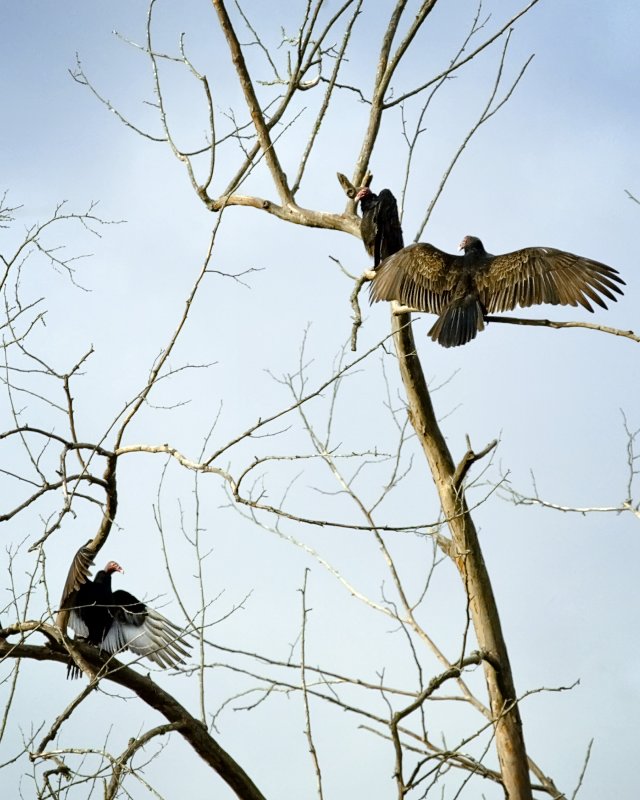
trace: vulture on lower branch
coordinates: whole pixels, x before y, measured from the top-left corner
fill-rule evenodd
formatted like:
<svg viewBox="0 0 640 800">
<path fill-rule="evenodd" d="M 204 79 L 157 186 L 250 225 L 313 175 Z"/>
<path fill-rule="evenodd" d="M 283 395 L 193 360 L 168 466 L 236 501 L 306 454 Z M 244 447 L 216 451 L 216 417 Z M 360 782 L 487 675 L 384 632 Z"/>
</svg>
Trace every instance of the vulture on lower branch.
<svg viewBox="0 0 640 800">
<path fill-rule="evenodd" d="M 377 196 L 367 187 L 362 187 L 354 198 L 359 201 L 362 213 L 361 228 L 361 235 L 367 253 L 374 258 L 374 270 L 385 259 L 404 247 L 403 236 L 398 214 L 396 199 L 390 190 L 384 188 Z"/>
<path fill-rule="evenodd" d="M 85 545 L 78 550 L 71 565 L 59 607 L 69 610 L 69 624 L 78 638 L 82 639 L 109 654 L 128 649 L 139 655 L 144 656 L 162 668 L 173 667 L 184 662 L 183 656 L 189 656 L 188 649 L 191 645 L 185 640 L 183 630 L 125 590 L 112 591 L 111 582 L 113 572 L 125 572 L 116 561 L 109 561 L 103 570 L 98 571 L 92 581 L 89 576 L 89 571 L 93 564 L 94 555 Z M 75 663 L 70 663 L 66 675 L 71 678 L 78 678 L 82 672 Z"/>
<path fill-rule="evenodd" d="M 591 301 L 606 309 L 602 296 L 614 301 L 623 293 L 619 284 L 625 284 L 615 269 L 594 260 L 548 247 L 531 247 L 496 256 L 486 252 L 479 238 L 467 235 L 460 245 L 463 255 L 448 254 L 427 243 L 411 244 L 383 261 L 378 268 L 370 287 L 371 302 L 395 300 L 417 310 L 438 314 L 439 318 L 429 332 L 429 336 L 444 347 L 463 345 L 473 339 L 485 326 L 485 315 L 543 303 L 582 306 L 592 312 Z"/>
</svg>

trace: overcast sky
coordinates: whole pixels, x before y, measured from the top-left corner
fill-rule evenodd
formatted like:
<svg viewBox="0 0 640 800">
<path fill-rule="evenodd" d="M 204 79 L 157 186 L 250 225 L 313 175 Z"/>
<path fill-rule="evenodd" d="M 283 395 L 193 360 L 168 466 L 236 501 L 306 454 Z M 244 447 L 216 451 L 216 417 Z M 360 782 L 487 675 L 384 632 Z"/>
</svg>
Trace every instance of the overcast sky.
<svg viewBox="0 0 640 800">
<path fill-rule="evenodd" d="M 100 228 L 100 239 L 70 226 L 60 240 L 70 254 L 93 254 L 78 263 L 74 280 L 36 259 L 20 280 L 24 297 L 46 296 L 47 322 L 33 331 L 30 347 L 56 370 L 65 372 L 93 345 L 95 351 L 73 388 L 80 440 L 97 442 L 143 382 L 180 319 L 216 219 L 201 203 L 168 146 L 137 135 L 69 75 L 78 57 L 97 91 L 135 124 L 159 136 L 150 70 L 143 53 L 114 36 L 144 42 L 147 3 L 7 0 L 2 5 L 0 187 L 16 210 L 13 228 L 0 231 L 3 255 L 63 199 L 77 212 L 97 200 L 102 218 L 123 223 Z M 544 244 L 591 257 L 617 268 L 627 284 L 623 298 L 596 314 L 547 306 L 524 315 L 588 321 L 636 331 L 640 288 L 635 241 L 640 209 L 624 192 L 640 195 L 638 3 L 543 0 L 515 26 L 505 63 L 503 95 L 530 55 L 535 54 L 510 102 L 481 129 L 464 151 L 421 238 L 453 253 L 464 234 L 479 235 L 491 253 Z M 521 705 L 529 753 L 564 792 L 574 790 L 590 738 L 596 739 L 580 798 L 635 797 L 636 721 L 640 713 L 638 662 L 638 519 L 629 514 L 573 514 L 511 505 L 498 491 L 475 512 L 520 693 L 580 683 L 571 692 L 534 694 Z M 215 448 L 292 401 L 278 377 L 296 372 L 306 330 L 307 391 L 327 380 L 350 333 L 350 283 L 333 260 L 358 275 L 369 263 L 356 237 L 288 225 L 251 208 L 226 211 L 210 267 L 228 274 L 259 267 L 242 284 L 216 274 L 207 276 L 170 367 L 199 366 L 163 382 L 129 432 L 125 443 L 170 444 L 197 460 L 210 428 Z M 462 457 L 467 433 L 477 448 L 498 437 L 495 459 L 472 496 L 477 501 L 505 476 L 522 493 L 533 493 L 532 474 L 541 497 L 563 506 L 616 507 L 628 498 L 627 433 L 639 428 L 637 344 L 598 332 L 492 325 L 468 346 L 446 351 L 425 337 L 433 319 L 424 314 L 413 327 L 434 397 L 454 458 Z M 300 629 L 300 587 L 309 566 L 310 661 L 375 682 L 383 670 L 388 684 L 416 689 L 416 668 L 394 626 L 356 599 L 308 554 L 238 515 L 217 479 L 198 480 L 211 622 L 247 599 L 242 609 L 211 629 L 215 642 L 286 660 Z M 167 616 L 183 621 L 164 568 L 154 510 L 159 503 L 179 587 L 192 613 L 198 606 L 194 556 L 179 529 L 195 527 L 194 476 L 171 463 L 160 492 L 165 457 L 137 456 L 122 465 L 117 523 L 103 554 L 125 565 L 118 584 L 147 598 L 163 594 Z M 219 742 L 245 767 L 268 798 L 311 797 L 315 786 L 299 697 L 266 701 L 253 712 L 225 710 L 217 720 Z M 499 42 L 443 87 L 427 116 L 404 203 L 405 240 L 412 241 L 452 156 L 489 97 L 502 50 Z M 317 743 L 328 797 L 363 796 L 379 800 L 394 793 L 392 748 L 346 715 L 317 707 Z M 398 432 L 386 408 L 386 373 L 394 409 L 400 408 L 395 360 L 378 351 L 342 384 L 335 410 L 332 444 L 345 453 L 393 450 Z M 157 3 L 156 47 L 174 55 L 183 30 L 189 57 L 211 80 L 220 133 L 230 108 L 247 118 L 209 2 Z M 345 207 L 335 172 L 351 173 L 366 125 L 368 106 L 346 91 L 340 95 L 298 197 L 301 205 L 338 213 Z M 355 586 L 378 602 L 391 589 L 381 556 L 369 536 L 284 522 L 282 531 L 322 553 Z M 278 502 L 299 472 L 284 503 L 296 515 L 360 521 L 321 466 L 279 461 L 261 472 L 269 501 Z M 0 763 L 14 756 L 31 726 L 52 721 L 80 688 L 66 683 L 62 665 L 25 665 L 10 727 L 0 745 Z M 444 70 L 471 23 L 473 3 L 441 0 L 393 88 L 398 93 Z M 61 730 L 58 747 L 83 745 L 83 730 L 101 718 L 116 754 L 136 732 L 159 722 L 134 703 L 97 695 Z M 437 569 L 420 621 L 454 660 L 465 622 L 457 571 L 446 563 Z M 184 68 L 162 64 L 167 101 L 178 145 L 188 151 L 203 145 L 207 121 L 200 88 Z M 439 509 L 417 448 L 411 476 L 378 510 L 381 525 L 435 521 Z M 97 508 L 80 506 L 46 545 L 49 588 L 55 604 L 73 552 L 96 531 Z M 400 198 L 407 155 L 399 109 L 389 113 L 371 162 L 375 190 L 388 185 Z M 356 28 L 346 76 L 368 93 L 387 4 L 372 2 Z M 251 441 L 229 452 L 219 466 L 240 472 L 257 455 L 311 453 L 299 417 L 290 417 L 272 441 Z M 165 797 L 211 797 L 210 776 L 189 753 L 189 771 L 169 770 L 161 758 L 149 773 Z M 432 556 L 429 537 L 405 533 L 387 540 L 412 593 L 418 593 Z M 293 33 L 304 3 L 245 3 L 245 9 L 268 44 Z M 42 534 L 43 520 L 61 506 L 53 497 L 2 527 L 3 543 L 21 547 L 19 571 L 34 566 L 26 548 Z M 282 136 L 279 153 L 290 175 L 305 143 L 318 99 L 310 90 L 307 110 Z M 456 741 L 469 721 L 453 703 L 430 706 L 427 726 L 434 740 Z M 213 714 L 228 697 L 256 685 L 221 667 L 207 674 L 207 712 Z M 359 354 L 389 333 L 388 309 L 365 307 Z M 24 422 L 65 432 L 64 415 L 24 394 Z M 514 0 L 486 0 L 487 33 L 497 29 L 521 8 Z M 159 675 L 159 681 L 196 712 L 196 678 Z M 12 795 L 32 796 L 25 759 L 6 770 Z M 0 514 L 22 501 L 26 487 L 2 473 Z M 359 490 L 370 502 L 388 475 L 376 467 L 358 478 Z M 242 190 L 277 201 L 266 172 L 258 169 Z M 221 190 L 237 165 L 228 148 L 218 160 L 214 190 Z M 0 469 L 11 471 L 23 458 L 11 443 L 0 442 Z M 326 428 L 330 397 L 309 404 L 309 418 Z M 22 382 L 62 404 L 63 396 L 53 381 Z M 427 677 L 440 669 L 427 652 L 418 654 Z M 4 392 L 0 404 L 3 431 L 12 425 Z M 404 121 L 415 127 L 419 105 L 407 104 Z M 185 747 L 175 741 L 171 757 L 187 758 Z M 44 615 L 43 595 L 27 615 Z M 488 798 L 501 796 L 496 787 L 481 784 Z M 265 69 L 254 47 L 248 63 Z M 131 784 L 133 797 L 147 796 L 141 784 Z M 284 48 L 274 53 L 284 70 Z"/>
</svg>

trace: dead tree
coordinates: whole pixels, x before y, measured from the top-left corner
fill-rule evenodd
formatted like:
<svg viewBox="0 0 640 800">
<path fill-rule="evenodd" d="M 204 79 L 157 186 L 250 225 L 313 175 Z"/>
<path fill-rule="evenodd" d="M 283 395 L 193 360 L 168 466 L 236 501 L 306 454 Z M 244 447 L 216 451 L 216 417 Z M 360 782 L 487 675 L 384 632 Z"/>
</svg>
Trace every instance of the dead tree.
<svg viewBox="0 0 640 800">
<path fill-rule="evenodd" d="M 300 4 L 294 34 L 283 30 L 280 42 L 263 32 L 243 5 L 211 0 L 217 47 L 215 61 L 202 66 L 183 36 L 172 53 L 161 52 L 154 40 L 160 3 L 150 0 L 144 42 L 128 42 L 147 60 L 154 88 L 155 128 L 151 131 L 122 113 L 78 60 L 71 76 L 134 132 L 171 150 L 214 225 L 197 273 L 174 326 L 148 373 L 98 437 L 83 438 L 73 391 L 82 372 L 91 366 L 92 349 L 62 368 L 46 361 L 31 344 L 31 333 L 42 321 L 41 298 L 26 296 L 20 277 L 29 258 L 41 258 L 76 281 L 74 258 L 63 258 L 49 234 L 63 225 L 79 224 L 94 233 L 105 224 L 92 207 L 79 214 L 59 206 L 45 223 L 34 225 L 14 249 L 3 254 L 5 385 L 12 422 L 0 435 L 0 444 L 15 446 L 20 455 L 7 473 L 27 491 L 0 511 L 0 522 L 14 523 L 41 506 L 42 531 L 10 553 L 13 565 L 27 547 L 34 560 L 24 587 L 12 582 L 12 599 L 3 612 L 0 647 L 11 689 L 2 731 L 10 715 L 22 661 L 74 662 L 90 680 L 70 704 L 24 741 L 20 755 L 36 765 L 39 797 L 66 796 L 66 787 L 104 784 L 104 797 L 116 797 L 126 778 L 148 785 L 138 755 L 162 737 L 179 735 L 241 799 L 266 797 L 249 765 L 241 765 L 214 737 L 217 717 L 233 702 L 251 710 L 278 694 L 302 698 L 305 741 L 311 756 L 318 797 L 323 798 L 323 772 L 314 733 L 315 703 L 347 712 L 390 747 L 397 798 L 427 796 L 450 770 L 461 776 L 458 794 L 475 778 L 490 782 L 512 800 L 566 797 L 527 752 L 514 677 L 495 599 L 468 499 L 471 468 L 492 452 L 495 442 L 477 451 L 470 445 L 457 465 L 438 422 L 413 335 L 411 313 L 393 306 L 390 331 L 384 339 L 348 358 L 344 349 L 331 372 L 318 381 L 309 376 L 304 340 L 297 369 L 278 380 L 291 399 L 218 443 L 211 439 L 216 423 L 202 433 L 202 451 L 186 454 L 169 436 L 161 441 L 133 440 L 131 433 L 162 381 L 196 365 L 175 368 L 171 361 L 192 320 L 192 308 L 213 268 L 218 233 L 234 206 L 303 227 L 361 235 L 354 200 L 356 190 L 371 180 L 372 158 L 384 127 L 399 124 L 391 115 L 401 109 L 405 147 L 400 206 L 411 184 L 413 163 L 423 143 L 424 124 L 434 98 L 486 52 L 496 51 L 495 78 L 472 128 L 460 132 L 449 164 L 425 201 L 419 237 L 471 137 L 511 98 L 531 59 L 517 66 L 515 79 L 504 81 L 510 39 L 519 19 L 538 3 L 532 0 L 510 18 L 497 22 L 484 17 L 480 5 L 445 63 L 432 76 L 404 77 L 400 68 L 427 37 L 436 0 L 424 0 L 412 14 L 403 0 L 389 8 L 369 74 L 353 70 L 356 47 L 370 44 L 365 20 L 382 12 L 378 3 L 348 0 L 335 9 L 323 0 Z M 400 629 L 419 677 L 417 689 L 395 686 L 382 675 L 377 683 L 309 659 L 308 644 L 311 606 L 306 570 L 300 582 L 299 642 L 286 659 L 248 648 L 222 646 L 214 639 L 205 569 L 206 551 L 199 514 L 203 481 L 222 485 L 234 510 L 254 524 L 295 546 L 371 610 Z M 198 682 L 197 713 L 148 677 L 68 636 L 68 612 L 57 609 L 56 587 L 45 561 L 61 538 L 61 530 L 98 511 L 89 548 L 95 556 L 115 540 L 121 492 L 136 494 L 123 476 L 130 463 L 153 457 L 165 459 L 154 516 L 174 596 L 199 641 L 199 657 L 186 674 Z M 392 339 L 404 393 L 403 404 L 387 402 L 397 442 L 393 453 L 342 451 L 332 446 L 331 426 L 343 382 L 372 361 Z M 110 683 L 126 688 L 166 720 L 135 735 L 119 753 L 101 744 L 62 748 L 52 744 L 88 697 Z M 358 531 L 367 535 L 381 558 L 395 599 L 363 592 L 315 546 L 294 535 L 297 524 L 318 531 Z M 465 597 L 468 623 L 457 658 L 446 657 L 418 613 L 435 567 L 444 559 L 455 565 Z M 313 179 L 326 129 L 340 124 L 339 102 L 349 97 L 365 109 L 355 151 L 330 167 L 351 174 L 335 184 L 336 210 L 327 212 L 298 201 Z M 198 602 L 187 601 L 188 584 L 175 578 L 168 552 L 173 545 L 161 509 L 165 472 L 175 465 L 192 477 L 196 511 L 193 531 L 183 530 L 193 552 Z M 377 508 L 405 477 L 410 426 L 419 442 L 427 469 L 417 465 L 421 482 L 436 489 L 439 513 L 416 507 L 417 524 L 381 524 Z M 325 470 L 355 514 L 308 511 L 289 501 L 296 478 L 284 479 L 279 501 L 265 487 L 266 476 L 284 465 Z M 434 742 L 425 720 L 425 707 L 449 684 L 481 721 L 454 746 Z M 174 123 L 169 69 L 179 69 L 199 86 L 208 129 L 198 146 L 182 145 Z M 413 599 L 394 552 L 396 537 L 417 532 L 433 543 L 430 560 L 424 563 L 424 591 Z M 215 667 L 253 681 L 250 689 L 228 697 L 213 714 L 206 700 L 207 675 Z M 388 470 L 374 502 L 355 486 L 360 472 L 372 464 Z M 17 398 L 25 391 L 46 399 L 41 423 L 25 417 Z M 243 102 L 223 114 L 216 105 L 217 89 L 235 82 Z M 274 444 L 296 419 L 308 442 L 306 450 Z M 354 350 L 362 321 L 358 297 L 366 279 L 353 274 Z M 317 398 L 325 399 L 326 435 L 321 435 L 309 409 Z M 286 138 L 308 104 L 314 117 L 293 144 Z M 417 641 L 439 665 L 429 678 L 423 671 Z M 482 666 L 486 694 L 470 686 L 469 675 Z M 5 199 L 0 207 L 0 224 L 11 225 L 14 211 Z M 250 269 L 223 275 L 235 282 L 251 280 Z M 253 191 L 254 175 L 269 186 L 268 197 Z M 36 371 L 46 388 L 26 384 L 24 376 Z M 485 763 L 486 752 L 495 746 L 498 767 Z M 223 620 L 243 607 L 242 599 L 219 618 Z M 594 326 L 637 341 L 635 334 Z M 466 749 L 479 741 L 484 749 L 478 756 Z M 44 591 L 47 611 L 34 608 Z M 382 696 L 387 715 L 374 706 Z M 548 321 L 548 327 L 577 325 Z M 546 321 L 510 320 L 539 325 Z"/>
</svg>

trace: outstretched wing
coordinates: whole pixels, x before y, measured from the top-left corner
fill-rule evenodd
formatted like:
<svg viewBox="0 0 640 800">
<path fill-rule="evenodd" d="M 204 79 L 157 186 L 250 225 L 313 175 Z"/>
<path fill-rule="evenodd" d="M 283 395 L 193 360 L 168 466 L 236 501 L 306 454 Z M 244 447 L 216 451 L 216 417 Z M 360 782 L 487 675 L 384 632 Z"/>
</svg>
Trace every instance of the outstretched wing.
<svg viewBox="0 0 640 800">
<path fill-rule="evenodd" d="M 118 590 L 113 593 L 111 612 L 115 621 L 101 643 L 101 649 L 111 653 L 127 648 L 138 655 L 145 656 L 162 668 L 171 667 L 184 662 L 184 658 L 189 656 L 190 643 L 185 640 L 184 631 L 158 612 L 152 609 L 125 590 Z"/>
<path fill-rule="evenodd" d="M 90 581 L 90 571 L 94 564 L 95 553 L 87 547 L 92 541 L 86 542 L 76 553 L 71 564 L 63 590 L 59 606 L 58 624 L 62 625 L 61 618 L 65 612 L 69 611 L 68 624 L 78 637 L 87 638 L 90 632 L 86 623 L 82 618 L 77 602 L 79 590 Z"/>
<path fill-rule="evenodd" d="M 619 276 L 617 270 L 599 262 L 556 249 L 544 247 L 530 247 L 493 257 L 486 270 L 479 270 L 476 275 L 476 285 L 482 302 L 489 313 L 509 310 L 519 306 L 526 307 L 536 304 L 545 303 L 575 306 L 580 305 L 593 312 L 591 301 L 607 309 L 601 295 L 615 302 L 623 292 L 619 286 L 625 283 Z"/>
<path fill-rule="evenodd" d="M 94 564 L 95 553 L 87 547 L 92 541 L 90 540 L 79 549 L 75 555 L 69 570 L 60 601 L 60 608 L 67 609 L 73 606 L 73 596 L 82 585 L 86 583 L 90 576 L 89 573 Z"/>
<path fill-rule="evenodd" d="M 413 308 L 438 314 L 451 300 L 460 278 L 462 263 L 461 257 L 446 253 L 427 243 L 416 243 L 406 247 L 384 260 L 378 269 L 370 287 L 370 302 L 395 300 Z"/>
</svg>

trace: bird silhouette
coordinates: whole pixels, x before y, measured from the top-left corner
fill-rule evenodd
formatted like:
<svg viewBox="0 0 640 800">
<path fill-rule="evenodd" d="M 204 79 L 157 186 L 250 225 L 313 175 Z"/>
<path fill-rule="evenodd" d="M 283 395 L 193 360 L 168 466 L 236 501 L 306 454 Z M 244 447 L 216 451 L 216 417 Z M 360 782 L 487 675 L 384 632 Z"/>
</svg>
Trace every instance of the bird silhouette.
<svg viewBox="0 0 640 800">
<path fill-rule="evenodd" d="M 499 255 L 492 255 L 486 251 L 480 239 L 474 236 L 466 236 L 459 245 L 464 255 L 451 255 L 427 243 L 411 244 L 385 259 L 378 267 L 370 287 L 370 302 L 395 300 L 414 309 L 440 315 L 428 335 L 444 347 L 464 345 L 484 329 L 486 314 L 545 303 L 575 306 L 579 305 L 593 312 L 592 302 L 606 309 L 602 296 L 614 301 L 623 293 L 620 285 L 626 284 L 615 269 L 597 261 L 550 247 L 530 247 Z"/>
<path fill-rule="evenodd" d="M 398 212 L 396 199 L 389 189 L 384 189 L 378 194 L 373 193 L 368 187 L 362 187 L 356 195 L 356 200 L 360 202 L 362 214 L 361 227 L 361 236 L 366 250 L 374 260 L 374 270 L 385 259 L 404 247 L 403 237 Z"/>
<path fill-rule="evenodd" d="M 189 655 L 190 643 L 185 639 L 184 631 L 159 613 L 125 590 L 112 591 L 111 584 L 112 574 L 124 571 L 116 561 L 109 561 L 103 570 L 98 571 L 92 581 L 88 575 L 93 562 L 93 553 L 85 545 L 78 550 L 71 565 L 60 602 L 60 608 L 69 610 L 69 624 L 76 636 L 110 654 L 127 649 L 150 660 L 161 668 L 172 667 L 185 662 L 183 658 Z M 67 667 L 67 678 L 78 678 L 82 672 L 73 661 Z"/>
</svg>

